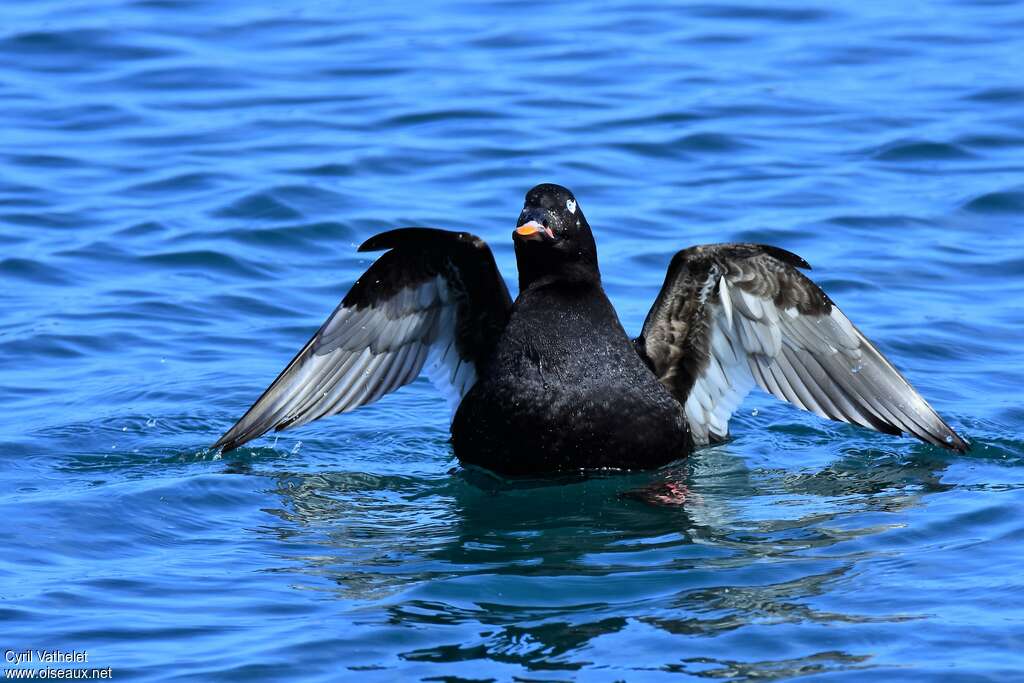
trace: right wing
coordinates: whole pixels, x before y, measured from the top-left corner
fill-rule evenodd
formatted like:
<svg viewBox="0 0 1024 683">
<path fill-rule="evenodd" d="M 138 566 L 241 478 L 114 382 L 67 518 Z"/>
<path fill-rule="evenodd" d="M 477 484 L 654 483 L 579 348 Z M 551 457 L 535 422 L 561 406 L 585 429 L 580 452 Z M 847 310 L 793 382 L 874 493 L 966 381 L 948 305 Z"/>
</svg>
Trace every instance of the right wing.
<svg viewBox="0 0 1024 683">
<path fill-rule="evenodd" d="M 448 400 L 453 412 L 475 381 L 480 367 L 496 343 L 507 321 L 512 302 L 487 243 L 470 234 L 427 228 L 403 228 L 375 235 L 360 246 L 359 251 L 388 250 L 359 278 L 334 312 L 243 417 L 212 446 L 227 452 L 273 429 L 278 431 L 366 405 L 414 380 L 423 369 Z"/>
<path fill-rule="evenodd" d="M 779 248 L 754 244 L 720 244 L 691 247 L 676 254 L 636 345 L 656 376 L 684 406 L 695 444 L 702 445 L 727 437 L 729 418 L 755 383 L 779 398 L 826 418 L 860 425 L 890 434 L 909 433 L 929 443 L 962 452 L 970 445 L 951 428 L 816 284 L 797 269 L 810 267 L 802 258 Z"/>
</svg>

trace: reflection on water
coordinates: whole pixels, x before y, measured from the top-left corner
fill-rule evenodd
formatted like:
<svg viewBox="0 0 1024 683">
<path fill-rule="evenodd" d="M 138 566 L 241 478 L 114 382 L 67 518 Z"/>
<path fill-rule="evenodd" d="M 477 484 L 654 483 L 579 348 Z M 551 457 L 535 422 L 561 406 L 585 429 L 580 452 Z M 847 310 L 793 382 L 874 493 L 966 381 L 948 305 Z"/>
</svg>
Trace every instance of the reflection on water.
<svg viewBox="0 0 1024 683">
<path fill-rule="evenodd" d="M 848 452 L 821 470 L 796 473 L 767 469 L 751 470 L 726 445 L 700 451 L 689 459 L 655 472 L 592 476 L 571 481 L 504 481 L 469 470 L 428 480 L 352 472 L 278 473 L 274 490 L 281 506 L 266 511 L 279 520 L 260 529 L 305 551 L 283 557 L 277 570 L 329 581 L 339 599 L 384 604 L 387 627 L 473 626 L 473 637 L 458 629 L 460 640 L 451 643 L 440 634 L 436 643 L 404 652 L 408 661 L 466 661 L 484 658 L 536 668 L 575 669 L 585 665 L 588 647 L 627 630 L 650 627 L 674 636 L 716 637 L 728 632 L 788 623 L 851 624 L 898 622 L 918 618 L 905 612 L 861 613 L 831 609 L 818 604 L 820 597 L 843 591 L 862 565 L 885 553 L 872 547 L 871 537 L 901 526 L 897 513 L 919 505 L 924 495 L 949 489 L 939 479 L 949 460 L 925 447 L 907 457 L 870 451 Z M 870 657 L 862 652 L 816 652 L 798 658 L 745 661 L 703 657 L 674 660 L 662 670 L 716 678 L 771 677 L 869 666 Z"/>
<path fill-rule="evenodd" d="M 828 672 L 872 668 L 862 664 L 870 658 L 864 656 L 854 656 L 841 652 L 827 651 L 812 654 L 798 659 L 770 660 L 751 662 L 720 660 L 708 658 L 692 658 L 685 660 L 683 664 L 666 666 L 664 670 L 720 680 L 775 680 Z"/>
</svg>

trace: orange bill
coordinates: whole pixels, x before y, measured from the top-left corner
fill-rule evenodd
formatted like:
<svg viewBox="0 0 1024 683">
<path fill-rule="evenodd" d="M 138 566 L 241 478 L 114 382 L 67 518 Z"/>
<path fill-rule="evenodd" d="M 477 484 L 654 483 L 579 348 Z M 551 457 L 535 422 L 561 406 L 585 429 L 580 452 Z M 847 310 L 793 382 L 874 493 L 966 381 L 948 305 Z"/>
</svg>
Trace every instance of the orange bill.
<svg viewBox="0 0 1024 683">
<path fill-rule="evenodd" d="M 539 237 L 545 235 L 550 238 L 554 237 L 552 230 L 535 220 L 531 220 L 516 228 L 514 232 L 520 236 L 527 237 Z"/>
</svg>

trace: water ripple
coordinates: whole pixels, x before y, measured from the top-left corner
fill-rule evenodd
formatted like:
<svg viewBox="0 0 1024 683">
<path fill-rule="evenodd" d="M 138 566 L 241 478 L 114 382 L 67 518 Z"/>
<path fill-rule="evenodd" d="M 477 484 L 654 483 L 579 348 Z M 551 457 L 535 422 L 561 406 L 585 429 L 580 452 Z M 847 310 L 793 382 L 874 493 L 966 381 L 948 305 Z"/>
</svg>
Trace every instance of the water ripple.
<svg viewBox="0 0 1024 683">
<path fill-rule="evenodd" d="M 1018 3 L 952 1 L 908 10 L 892 4 L 703 3 L 681 6 L 619 1 L 598 5 L 452 2 L 417 13 L 398 3 L 212 4 L 204 0 L 44 0 L 7 4 L 0 36 L 0 272 L 8 286 L 0 324 L 1 512 L 15 522 L 0 529 L 0 615 L 9 647 L 82 649 L 116 676 L 141 679 L 596 680 L 840 678 L 854 680 L 1012 680 L 1023 667 L 1019 567 L 1024 559 L 1024 411 L 1020 407 L 1024 207 Z M 458 467 L 448 443 L 449 413 L 423 378 L 371 407 L 263 439 L 224 457 L 208 448 L 312 334 L 371 260 L 355 248 L 373 232 L 414 223 L 469 230 L 487 239 L 514 292 L 514 254 L 509 236 L 526 188 L 545 180 L 572 186 L 595 229 L 606 287 L 629 332 L 638 332 L 673 253 L 694 243 L 762 241 L 793 250 L 815 265 L 811 274 L 927 397 L 975 443 L 966 456 L 817 419 L 755 393 L 732 420 L 732 440 L 657 472 L 512 482 Z"/>
</svg>

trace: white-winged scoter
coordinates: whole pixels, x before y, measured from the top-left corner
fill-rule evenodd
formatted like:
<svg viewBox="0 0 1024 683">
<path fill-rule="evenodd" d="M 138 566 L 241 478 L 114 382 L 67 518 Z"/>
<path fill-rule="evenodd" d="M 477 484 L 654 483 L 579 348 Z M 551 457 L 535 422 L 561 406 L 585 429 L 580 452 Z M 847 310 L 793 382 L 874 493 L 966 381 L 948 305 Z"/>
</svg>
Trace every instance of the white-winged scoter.
<svg viewBox="0 0 1024 683">
<path fill-rule="evenodd" d="M 643 469 L 659 466 L 686 455 L 692 448 L 727 439 L 729 418 L 755 384 L 779 398 L 830 419 L 861 425 L 889 434 L 909 433 L 928 443 L 963 452 L 969 447 L 801 269 L 811 268 L 802 258 L 782 249 L 758 244 L 721 244 L 690 247 L 673 256 L 664 284 L 636 340 L 629 339 L 602 287 L 593 233 L 573 193 L 559 185 L 543 184 L 529 190 L 513 236 L 519 274 L 519 295 L 513 303 L 487 244 L 472 234 L 427 228 L 402 228 L 373 236 L 358 251 L 387 250 L 355 283 L 339 306 L 252 407 L 213 446 L 227 452 L 273 429 L 282 430 L 374 402 L 426 372 L 454 409 L 451 430 L 454 453 L 461 461 L 508 475 L 537 474 L 595 468 Z"/>
</svg>

